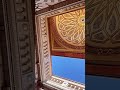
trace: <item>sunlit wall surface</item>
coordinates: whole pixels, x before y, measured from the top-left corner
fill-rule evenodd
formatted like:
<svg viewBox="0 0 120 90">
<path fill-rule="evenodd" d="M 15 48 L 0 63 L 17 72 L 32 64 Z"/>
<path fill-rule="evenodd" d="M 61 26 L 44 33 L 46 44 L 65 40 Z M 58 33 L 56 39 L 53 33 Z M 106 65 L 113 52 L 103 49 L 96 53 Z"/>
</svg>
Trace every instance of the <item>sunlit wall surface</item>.
<svg viewBox="0 0 120 90">
<path fill-rule="evenodd" d="M 74 58 L 65 57 L 57 56 L 52 56 L 52 69 L 53 75 L 63 78 L 74 81 L 76 82 L 85 84 L 85 60 L 84 59 Z"/>
</svg>

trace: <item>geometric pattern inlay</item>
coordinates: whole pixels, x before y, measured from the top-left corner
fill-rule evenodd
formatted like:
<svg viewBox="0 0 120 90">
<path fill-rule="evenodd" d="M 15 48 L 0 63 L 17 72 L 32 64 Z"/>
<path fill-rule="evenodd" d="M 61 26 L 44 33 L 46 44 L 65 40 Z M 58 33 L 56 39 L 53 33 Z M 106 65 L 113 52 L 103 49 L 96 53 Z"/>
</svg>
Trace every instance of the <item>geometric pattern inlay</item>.
<svg viewBox="0 0 120 90">
<path fill-rule="evenodd" d="M 92 46 L 99 47 L 97 46 L 104 47 L 108 47 L 113 48 L 117 46 L 117 47 L 120 46 L 120 41 L 118 33 L 119 33 L 120 27 L 119 22 L 120 24 L 120 19 L 116 17 L 119 17 L 120 15 L 120 0 L 113 0 L 115 1 L 111 0 L 91 0 L 88 2 L 86 2 L 86 42 L 87 40 L 86 44 Z M 118 39 L 116 38 L 117 36 L 118 38 Z"/>
<path fill-rule="evenodd" d="M 72 45 L 79 46 L 84 46 L 85 42 L 85 9 L 80 9 L 75 11 L 74 11 L 63 14 L 56 16 L 56 22 L 57 30 L 62 39 L 66 42 Z"/>
</svg>

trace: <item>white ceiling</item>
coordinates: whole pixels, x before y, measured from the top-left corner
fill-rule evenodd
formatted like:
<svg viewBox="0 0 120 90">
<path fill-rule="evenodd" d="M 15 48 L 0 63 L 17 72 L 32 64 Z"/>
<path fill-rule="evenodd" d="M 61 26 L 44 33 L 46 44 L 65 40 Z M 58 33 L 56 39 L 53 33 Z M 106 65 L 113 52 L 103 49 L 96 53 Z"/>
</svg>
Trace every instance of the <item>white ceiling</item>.
<svg viewBox="0 0 120 90">
<path fill-rule="evenodd" d="M 50 5 L 53 5 L 63 1 L 66 1 L 64 0 L 35 0 L 35 10 L 37 11 L 47 7 Z"/>
</svg>

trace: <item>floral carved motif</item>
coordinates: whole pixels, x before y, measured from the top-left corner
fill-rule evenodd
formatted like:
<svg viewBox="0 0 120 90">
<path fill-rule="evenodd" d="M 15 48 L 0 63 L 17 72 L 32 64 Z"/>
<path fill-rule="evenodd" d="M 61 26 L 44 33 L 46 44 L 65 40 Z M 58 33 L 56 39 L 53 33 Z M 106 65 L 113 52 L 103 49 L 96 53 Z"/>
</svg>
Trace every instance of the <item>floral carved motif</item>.
<svg viewBox="0 0 120 90">
<path fill-rule="evenodd" d="M 58 32 L 62 39 L 64 40 L 68 43 L 76 46 L 84 46 L 85 44 L 85 9 L 81 9 L 79 10 L 63 14 L 56 16 L 56 24 Z"/>
</svg>

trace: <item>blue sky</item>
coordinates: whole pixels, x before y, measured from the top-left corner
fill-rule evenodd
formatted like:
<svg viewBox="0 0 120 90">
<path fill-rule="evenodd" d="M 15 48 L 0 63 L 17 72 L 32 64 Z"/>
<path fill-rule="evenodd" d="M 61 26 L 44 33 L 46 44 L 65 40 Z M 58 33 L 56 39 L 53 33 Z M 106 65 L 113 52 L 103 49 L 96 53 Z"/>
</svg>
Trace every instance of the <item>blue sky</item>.
<svg viewBox="0 0 120 90">
<path fill-rule="evenodd" d="M 85 60 L 84 59 L 74 58 L 65 57 L 57 56 L 52 56 L 52 63 L 53 75 L 54 75 L 64 78 L 68 79 L 81 83 L 85 84 Z"/>
</svg>

